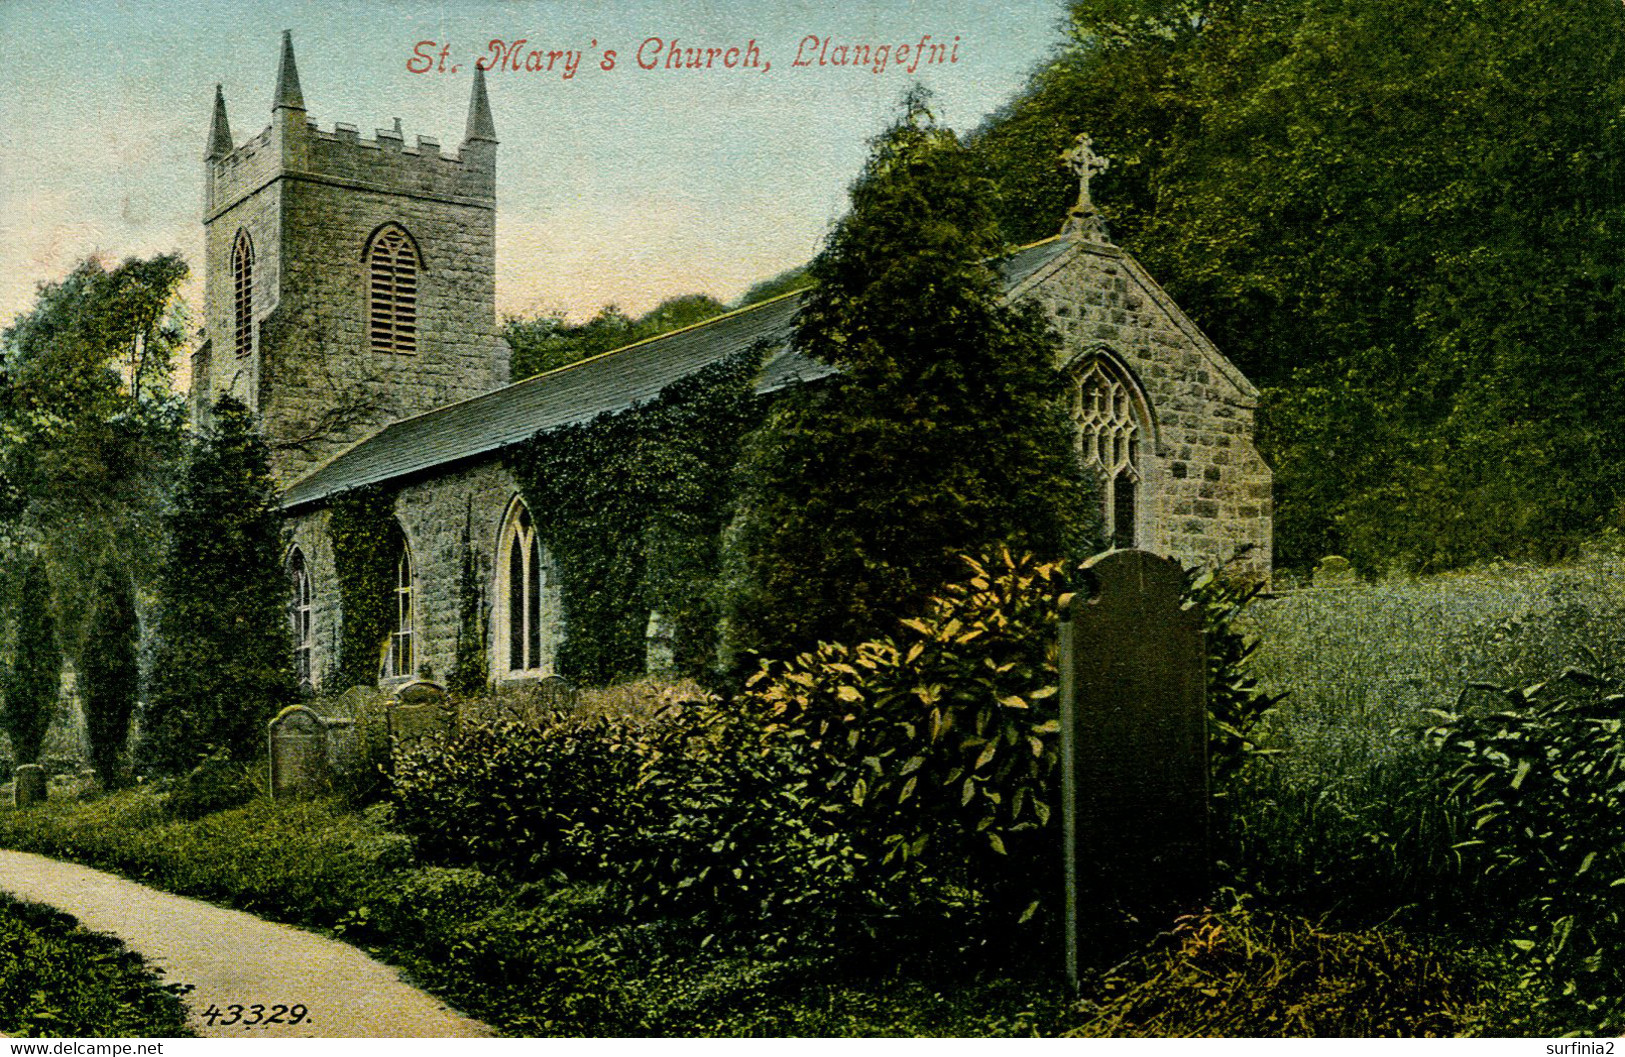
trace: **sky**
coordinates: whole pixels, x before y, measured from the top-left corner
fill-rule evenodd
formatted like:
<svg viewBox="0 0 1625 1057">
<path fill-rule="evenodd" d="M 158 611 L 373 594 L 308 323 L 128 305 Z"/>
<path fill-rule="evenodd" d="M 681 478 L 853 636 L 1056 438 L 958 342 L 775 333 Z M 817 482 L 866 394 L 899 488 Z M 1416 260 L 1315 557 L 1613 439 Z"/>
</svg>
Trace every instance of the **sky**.
<svg viewBox="0 0 1625 1057">
<path fill-rule="evenodd" d="M 178 250 L 195 268 L 187 298 L 196 306 L 201 289 L 203 159 L 215 84 L 223 86 L 233 138 L 238 145 L 267 126 L 282 30 L 291 30 L 308 117 L 325 130 L 345 121 L 366 136 L 400 118 L 408 145 L 424 134 L 454 154 L 463 136 L 474 61 L 512 53 L 523 67 L 531 51 L 579 53 L 573 72 L 561 56 L 550 70 L 495 68 L 486 74 L 498 136 L 497 289 L 499 315 L 563 311 L 580 321 L 610 302 L 635 315 L 674 295 L 703 292 L 730 301 L 752 284 L 809 259 L 846 205 L 846 187 L 862 166 L 868 140 L 896 114 L 899 96 L 916 80 L 932 89 L 937 120 L 964 132 L 1009 99 L 1061 39 L 1059 0 L 882 0 L 872 3 L 795 0 L 655 2 L 534 0 L 313 2 L 0 0 L 0 328 L 32 305 L 38 284 L 60 278 L 88 255 L 114 260 Z M 834 65 L 840 45 L 910 46 L 927 35 L 958 61 L 877 69 Z M 675 40 L 678 48 L 757 48 L 758 67 L 668 70 L 662 61 Z"/>
</svg>

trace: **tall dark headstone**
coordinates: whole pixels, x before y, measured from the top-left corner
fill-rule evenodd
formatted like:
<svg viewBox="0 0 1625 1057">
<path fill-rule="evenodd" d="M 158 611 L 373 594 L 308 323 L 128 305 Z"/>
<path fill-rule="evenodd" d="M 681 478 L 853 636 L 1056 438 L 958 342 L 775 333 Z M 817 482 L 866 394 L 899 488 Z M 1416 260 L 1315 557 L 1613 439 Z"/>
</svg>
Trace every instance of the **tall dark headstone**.
<svg viewBox="0 0 1625 1057">
<path fill-rule="evenodd" d="M 1207 890 L 1209 862 L 1205 652 L 1201 613 L 1182 604 L 1183 574 L 1178 562 L 1136 550 L 1119 550 L 1096 557 L 1082 566 L 1090 588 L 1075 595 L 1061 626 L 1062 798 L 1067 895 L 1067 969 L 1076 982 L 1079 954 L 1095 930 L 1129 917 L 1151 921 L 1201 898 Z"/>
</svg>

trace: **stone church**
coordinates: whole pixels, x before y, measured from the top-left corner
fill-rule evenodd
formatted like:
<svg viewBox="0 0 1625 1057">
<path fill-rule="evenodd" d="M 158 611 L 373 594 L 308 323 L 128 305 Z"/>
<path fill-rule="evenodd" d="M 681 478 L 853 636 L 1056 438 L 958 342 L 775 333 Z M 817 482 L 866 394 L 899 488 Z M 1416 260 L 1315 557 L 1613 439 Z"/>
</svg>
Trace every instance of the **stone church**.
<svg viewBox="0 0 1625 1057">
<path fill-rule="evenodd" d="M 465 532 L 487 583 L 489 672 L 499 684 L 552 675 L 564 624 L 549 558 L 502 457 L 503 450 L 536 434 L 650 401 L 672 382 L 766 339 L 771 350 L 756 385 L 760 393 L 814 379 L 831 369 L 800 357 L 787 344 L 801 296 L 793 293 L 528 379 L 510 380 L 510 350 L 497 329 L 495 303 L 496 128 L 481 72 L 476 70 L 464 137 L 454 154 L 424 135 L 407 145 L 398 121 L 368 138 L 343 122 L 326 131 L 308 119 L 289 36 L 284 35 L 269 127 L 238 144 L 218 88 L 205 156 L 205 338 L 193 360 L 193 404 L 199 415 L 230 392 L 257 412 L 269 441 L 293 539 L 286 563 L 296 586 L 294 619 L 300 675 L 314 685 L 336 661 L 342 616 L 327 517 L 334 497 L 365 484 L 389 488 L 403 541 L 397 564 L 394 628 L 379 645 L 381 683 L 446 677 L 454 662 Z M 998 263 L 1009 299 L 1036 298 L 1056 325 L 1080 452 L 1101 478 L 1105 523 L 1113 541 L 1208 565 L 1239 559 L 1267 575 L 1272 530 L 1271 475 L 1253 443 L 1256 391 L 1131 256 L 1112 244 L 1088 201 L 1087 180 L 1102 164 L 1083 137 L 1069 159 L 1083 180 L 1080 202 L 1060 235 L 1013 252 Z"/>
</svg>

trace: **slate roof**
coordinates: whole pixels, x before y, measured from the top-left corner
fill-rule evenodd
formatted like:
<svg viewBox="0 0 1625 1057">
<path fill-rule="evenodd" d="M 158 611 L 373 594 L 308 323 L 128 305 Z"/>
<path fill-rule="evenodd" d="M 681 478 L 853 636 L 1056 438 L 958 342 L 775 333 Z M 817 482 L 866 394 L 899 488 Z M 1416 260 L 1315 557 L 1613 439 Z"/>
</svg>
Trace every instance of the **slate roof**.
<svg viewBox="0 0 1625 1057">
<path fill-rule="evenodd" d="M 290 512 L 355 487 L 420 474 L 486 456 L 544 431 L 579 423 L 653 399 L 669 384 L 711 363 L 765 341 L 771 349 L 756 391 L 765 392 L 832 374 L 834 369 L 790 350 L 789 341 L 804 292 L 794 292 L 508 385 L 503 388 L 392 423 L 352 446 L 291 485 L 282 496 L 283 509 Z M 1020 249 L 997 263 L 1007 288 L 1012 289 L 1074 244 L 1059 237 Z"/>
</svg>

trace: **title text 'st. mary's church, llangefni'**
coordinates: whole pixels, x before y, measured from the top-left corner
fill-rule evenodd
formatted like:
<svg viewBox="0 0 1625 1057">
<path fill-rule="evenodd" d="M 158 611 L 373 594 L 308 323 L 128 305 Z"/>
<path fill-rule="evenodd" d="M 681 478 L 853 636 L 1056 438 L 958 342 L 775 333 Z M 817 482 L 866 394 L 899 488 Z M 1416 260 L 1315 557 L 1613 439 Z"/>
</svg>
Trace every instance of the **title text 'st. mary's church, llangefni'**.
<svg viewBox="0 0 1625 1057">
<path fill-rule="evenodd" d="M 362 485 L 381 485 L 391 493 L 400 530 L 393 627 L 380 648 L 382 681 L 444 677 L 453 667 L 459 621 L 458 585 L 468 552 L 475 554 L 486 607 L 489 672 L 498 683 L 552 675 L 564 625 L 551 562 L 501 453 L 535 434 L 635 406 L 698 369 L 765 341 L 770 349 L 757 386 L 762 393 L 814 379 L 830 371 L 787 347 L 800 295 L 763 302 L 640 344 L 510 385 L 508 346 L 497 331 L 495 308 L 496 129 L 481 72 L 476 71 L 464 138 L 453 156 L 424 135 L 407 145 L 398 122 L 366 139 L 345 123 L 325 132 L 307 118 L 290 39 L 285 34 L 268 127 L 240 145 L 232 137 L 218 88 L 206 154 L 205 341 L 193 359 L 193 401 L 198 414 L 229 392 L 254 409 L 271 444 L 293 540 L 287 563 L 296 583 L 295 630 L 301 675 L 314 684 L 336 663 L 342 616 L 328 521 L 333 498 Z M 1226 562 L 1239 552 L 1267 572 L 1272 520 L 1270 473 L 1252 442 L 1256 391 L 1129 255 L 1109 242 L 1085 195 L 1060 236 L 1013 252 L 997 264 L 1010 299 L 1035 298 L 1058 330 L 1080 449 L 1103 481 L 1106 526 L 1114 541 L 1201 563 Z M 1073 160 L 1086 181 L 1092 159 L 1085 141 Z"/>
</svg>

